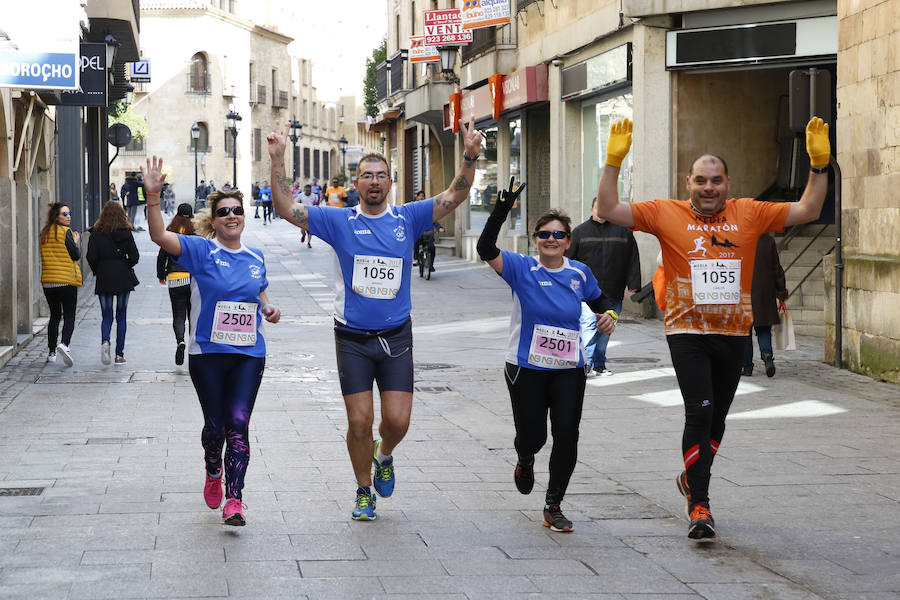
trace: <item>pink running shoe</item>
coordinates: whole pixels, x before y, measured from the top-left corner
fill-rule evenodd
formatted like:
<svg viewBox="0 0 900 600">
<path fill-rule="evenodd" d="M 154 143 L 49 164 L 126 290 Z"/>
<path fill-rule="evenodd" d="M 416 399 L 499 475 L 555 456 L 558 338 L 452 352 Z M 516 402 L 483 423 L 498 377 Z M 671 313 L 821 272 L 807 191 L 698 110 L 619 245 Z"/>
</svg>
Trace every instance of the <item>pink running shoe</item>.
<svg viewBox="0 0 900 600">
<path fill-rule="evenodd" d="M 213 478 L 207 472 L 203 495 L 206 503 L 210 509 L 218 509 L 221 505 L 223 497 L 222 481 L 222 477 Z"/>
<path fill-rule="evenodd" d="M 241 502 L 241 500 L 234 498 L 230 498 L 226 500 L 223 510 L 223 516 L 224 524 L 234 526 L 243 526 L 247 524 L 243 513 L 247 506 Z"/>
</svg>

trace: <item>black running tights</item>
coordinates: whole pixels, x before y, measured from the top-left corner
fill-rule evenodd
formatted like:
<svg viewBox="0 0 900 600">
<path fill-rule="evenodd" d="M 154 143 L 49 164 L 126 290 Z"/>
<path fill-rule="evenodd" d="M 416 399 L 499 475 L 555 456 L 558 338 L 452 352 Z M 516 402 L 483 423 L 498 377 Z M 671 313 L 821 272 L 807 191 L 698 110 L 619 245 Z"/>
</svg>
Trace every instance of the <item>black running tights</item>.
<svg viewBox="0 0 900 600">
<path fill-rule="evenodd" d="M 682 448 L 692 504 L 709 501 L 709 484 L 712 461 L 724 434 L 726 418 L 740 380 L 746 336 L 705 335 L 697 334 L 676 334 L 667 336 L 673 365 L 685 405 L 685 423 L 682 440 Z"/>
<path fill-rule="evenodd" d="M 45 297 L 48 303 L 50 315 L 47 330 L 49 352 L 55 352 L 59 334 L 59 322 L 63 321 L 61 341 L 66 347 L 70 345 L 75 323 L 75 316 L 77 300 L 77 287 L 70 285 L 59 287 L 43 287 Z"/>
<path fill-rule="evenodd" d="M 562 501 L 577 460 L 577 448 L 585 387 L 585 373 L 583 367 L 561 370 L 542 370 L 523 367 L 507 363 L 505 369 L 505 376 L 511 400 L 516 433 L 514 444 L 520 461 L 530 461 L 547 441 L 547 416 L 549 412 L 553 440 L 549 464 L 550 474 L 546 498 L 547 504 L 558 504 Z"/>
</svg>

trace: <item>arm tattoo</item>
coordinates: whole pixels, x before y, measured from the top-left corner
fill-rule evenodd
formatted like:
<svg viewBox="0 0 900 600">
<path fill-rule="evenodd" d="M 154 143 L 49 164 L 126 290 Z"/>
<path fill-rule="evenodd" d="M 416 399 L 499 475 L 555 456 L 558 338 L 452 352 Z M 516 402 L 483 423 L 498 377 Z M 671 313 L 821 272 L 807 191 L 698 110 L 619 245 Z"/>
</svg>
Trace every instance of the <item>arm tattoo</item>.
<svg viewBox="0 0 900 600">
<path fill-rule="evenodd" d="M 460 191 L 469 190 L 470 184 L 464 175 L 458 175 L 453 183 L 454 190 Z"/>
<path fill-rule="evenodd" d="M 307 230 L 309 229 L 309 220 L 307 211 L 303 208 L 293 208 L 290 221 L 301 228 Z"/>
</svg>

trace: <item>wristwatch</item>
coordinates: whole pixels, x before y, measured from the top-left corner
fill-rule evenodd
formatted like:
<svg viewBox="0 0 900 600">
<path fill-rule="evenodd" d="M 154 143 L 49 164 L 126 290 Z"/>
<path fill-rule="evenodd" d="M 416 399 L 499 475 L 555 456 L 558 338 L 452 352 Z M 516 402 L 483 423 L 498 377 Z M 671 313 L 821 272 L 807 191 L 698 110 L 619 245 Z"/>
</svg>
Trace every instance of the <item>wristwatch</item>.
<svg viewBox="0 0 900 600">
<path fill-rule="evenodd" d="M 828 169 L 828 165 L 824 165 L 824 166 L 817 167 L 813 166 L 810 166 L 810 171 L 817 174 L 821 174 L 826 173 Z"/>
<path fill-rule="evenodd" d="M 463 156 L 464 160 L 468 163 L 471 163 L 477 160 L 478 156 L 477 154 L 475 157 L 470 157 L 464 152 Z"/>
</svg>

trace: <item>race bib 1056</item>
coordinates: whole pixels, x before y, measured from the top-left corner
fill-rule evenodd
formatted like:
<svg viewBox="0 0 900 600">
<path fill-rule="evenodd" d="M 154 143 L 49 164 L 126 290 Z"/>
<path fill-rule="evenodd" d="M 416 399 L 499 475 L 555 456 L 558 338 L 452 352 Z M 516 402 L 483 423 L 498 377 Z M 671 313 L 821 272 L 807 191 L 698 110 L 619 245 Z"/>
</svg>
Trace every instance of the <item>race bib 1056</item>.
<svg viewBox="0 0 900 600">
<path fill-rule="evenodd" d="M 361 255 L 355 255 L 352 282 L 352 290 L 365 298 L 380 299 L 392 299 L 396 297 L 401 286 L 403 259 L 398 257 L 385 257 Z"/>
</svg>

